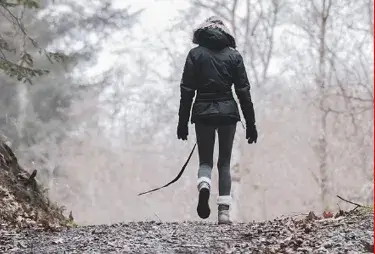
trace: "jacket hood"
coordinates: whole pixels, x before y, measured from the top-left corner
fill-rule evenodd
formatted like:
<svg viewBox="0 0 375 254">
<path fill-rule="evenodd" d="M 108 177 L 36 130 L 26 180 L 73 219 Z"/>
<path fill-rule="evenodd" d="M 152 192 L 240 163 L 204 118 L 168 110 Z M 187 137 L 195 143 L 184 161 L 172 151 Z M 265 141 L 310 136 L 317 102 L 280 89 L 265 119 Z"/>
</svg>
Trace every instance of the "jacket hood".
<svg viewBox="0 0 375 254">
<path fill-rule="evenodd" d="M 216 16 L 211 16 L 213 17 L 208 18 L 205 22 L 198 26 L 193 32 L 193 43 L 212 49 L 220 49 L 228 47 L 236 48 L 236 44 L 235 39 L 231 32 L 229 30 L 224 24 L 222 20 Z"/>
</svg>

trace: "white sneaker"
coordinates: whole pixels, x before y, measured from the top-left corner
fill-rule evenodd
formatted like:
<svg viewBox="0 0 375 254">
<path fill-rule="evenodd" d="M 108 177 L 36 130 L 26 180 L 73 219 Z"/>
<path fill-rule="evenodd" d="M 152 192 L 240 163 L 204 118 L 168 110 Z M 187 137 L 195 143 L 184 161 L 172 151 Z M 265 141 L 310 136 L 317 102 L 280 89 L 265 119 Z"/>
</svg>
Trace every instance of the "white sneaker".
<svg viewBox="0 0 375 254">
<path fill-rule="evenodd" d="M 232 221 L 230 220 L 229 209 L 227 210 L 219 210 L 218 213 L 218 224 L 232 224 Z"/>
</svg>

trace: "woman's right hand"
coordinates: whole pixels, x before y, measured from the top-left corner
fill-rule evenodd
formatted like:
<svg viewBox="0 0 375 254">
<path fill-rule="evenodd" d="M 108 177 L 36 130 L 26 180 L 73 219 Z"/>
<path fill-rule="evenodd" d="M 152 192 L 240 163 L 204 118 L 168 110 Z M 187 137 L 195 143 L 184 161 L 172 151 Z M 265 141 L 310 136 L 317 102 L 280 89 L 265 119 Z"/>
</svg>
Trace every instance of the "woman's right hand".
<svg viewBox="0 0 375 254">
<path fill-rule="evenodd" d="M 187 140 L 188 132 L 188 126 L 184 124 L 185 125 L 179 124 L 178 123 L 177 131 L 177 135 L 178 139 Z"/>
</svg>

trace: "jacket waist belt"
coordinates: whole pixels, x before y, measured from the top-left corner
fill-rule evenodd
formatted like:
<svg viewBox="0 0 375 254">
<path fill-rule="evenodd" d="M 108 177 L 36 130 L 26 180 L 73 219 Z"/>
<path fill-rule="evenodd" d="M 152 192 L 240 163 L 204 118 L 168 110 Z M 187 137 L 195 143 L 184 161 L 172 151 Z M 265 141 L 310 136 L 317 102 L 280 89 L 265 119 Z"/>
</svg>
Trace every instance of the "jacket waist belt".
<svg viewBox="0 0 375 254">
<path fill-rule="evenodd" d="M 195 101 L 198 102 L 217 101 L 222 101 L 233 100 L 234 98 L 231 90 L 227 92 L 217 93 L 202 93 L 198 92 Z"/>
</svg>

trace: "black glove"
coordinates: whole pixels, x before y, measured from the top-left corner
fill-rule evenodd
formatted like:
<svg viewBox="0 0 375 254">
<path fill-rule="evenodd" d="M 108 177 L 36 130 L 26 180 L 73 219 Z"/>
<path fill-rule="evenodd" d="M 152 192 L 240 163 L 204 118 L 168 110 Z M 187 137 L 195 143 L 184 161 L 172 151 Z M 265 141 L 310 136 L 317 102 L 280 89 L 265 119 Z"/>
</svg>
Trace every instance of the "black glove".
<svg viewBox="0 0 375 254">
<path fill-rule="evenodd" d="M 257 131 L 255 124 L 253 124 L 251 125 L 246 127 L 246 139 L 247 139 L 249 144 L 256 143 L 257 143 L 258 134 Z"/>
<path fill-rule="evenodd" d="M 188 125 L 186 124 L 180 124 L 179 122 L 177 129 L 177 135 L 178 139 L 187 140 L 188 132 Z"/>
</svg>

